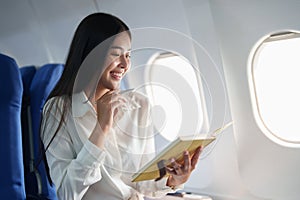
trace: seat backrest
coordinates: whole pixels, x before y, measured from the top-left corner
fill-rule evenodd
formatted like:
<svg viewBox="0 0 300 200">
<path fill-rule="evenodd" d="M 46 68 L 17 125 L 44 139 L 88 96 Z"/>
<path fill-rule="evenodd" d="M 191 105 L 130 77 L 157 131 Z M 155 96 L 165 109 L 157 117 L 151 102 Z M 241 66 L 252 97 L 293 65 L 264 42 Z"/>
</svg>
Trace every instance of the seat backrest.
<svg viewBox="0 0 300 200">
<path fill-rule="evenodd" d="M 35 74 L 36 70 L 35 66 L 28 66 L 24 67 L 21 67 L 20 70 L 22 78 L 23 87 L 22 108 L 21 116 L 22 132 L 23 152 L 24 165 L 25 185 L 26 193 L 27 191 L 27 187 L 26 180 L 27 174 L 30 170 L 30 163 L 33 156 L 31 156 L 30 141 L 29 133 L 31 128 L 29 125 L 31 119 L 30 112 L 30 93 L 29 91 L 32 80 Z"/>
<path fill-rule="evenodd" d="M 22 110 L 21 115 L 22 132 L 23 152 L 24 174 L 25 179 L 25 183 L 26 199 L 39 199 L 42 189 L 41 178 L 37 169 L 34 163 L 35 162 L 34 151 L 33 139 L 32 128 L 32 123 L 30 107 L 30 89 L 31 83 L 36 72 L 36 66 L 28 66 L 24 67 L 21 67 L 20 70 L 22 78 L 23 86 Z"/>
<path fill-rule="evenodd" d="M 0 132 L 0 150 L 1 154 L 0 159 L 0 178 L 1 176 L 0 185 L 0 193 L 1 199 L 25 199 L 24 173 L 23 166 L 22 144 L 21 125 L 21 109 L 23 89 L 20 72 L 17 64 L 13 58 L 0 54 L 0 92 L 1 96 L 0 101 L 0 121 L 1 125 Z"/>
<path fill-rule="evenodd" d="M 50 93 L 53 89 L 58 81 L 63 71 L 63 64 L 46 64 L 39 68 L 35 74 L 32 81 L 30 88 L 30 103 L 31 111 L 32 127 L 33 139 L 34 151 L 35 163 L 40 174 L 42 183 L 42 196 L 47 197 L 47 199 L 53 199 L 51 200 L 57 199 L 56 194 L 55 186 L 48 181 L 44 160 L 40 160 L 41 156 L 40 130 L 40 126 L 43 108 L 46 101 Z"/>
<path fill-rule="evenodd" d="M 35 71 L 33 66 L 28 66 L 21 69 L 24 87 L 23 106 L 24 113 L 22 116 L 25 129 L 23 132 L 23 142 L 26 143 L 26 149 L 23 150 L 26 154 L 24 162 L 25 166 L 25 176 L 26 189 L 27 197 L 32 198 L 56 200 L 57 199 L 55 186 L 49 182 L 47 175 L 44 161 L 42 158 L 42 150 L 40 140 L 40 125 L 43 107 L 47 98 L 61 76 L 63 69 L 63 64 L 47 64 L 42 66 Z"/>
<path fill-rule="evenodd" d="M 38 148 L 40 144 L 39 137 L 40 125 L 43 107 L 50 93 L 53 89 L 58 81 L 62 73 L 63 69 L 63 65 L 61 64 L 46 64 L 39 68 L 35 74 L 32 81 L 30 88 L 30 103 L 31 109 L 32 125 L 32 129 L 34 136 L 34 138 L 39 139 L 34 141 L 34 146 Z M 35 148 L 35 157 L 39 156 L 39 149 Z"/>
</svg>

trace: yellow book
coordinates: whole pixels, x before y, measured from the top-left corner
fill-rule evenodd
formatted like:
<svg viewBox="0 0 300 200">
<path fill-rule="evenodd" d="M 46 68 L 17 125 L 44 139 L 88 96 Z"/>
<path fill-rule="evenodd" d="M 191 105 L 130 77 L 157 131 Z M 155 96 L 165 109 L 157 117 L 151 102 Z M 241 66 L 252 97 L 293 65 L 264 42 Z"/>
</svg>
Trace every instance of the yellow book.
<svg viewBox="0 0 300 200">
<path fill-rule="evenodd" d="M 161 178 L 163 166 L 170 166 L 170 158 L 175 158 L 176 162 L 183 164 L 183 152 L 187 149 L 192 156 L 196 149 L 201 146 L 205 147 L 215 140 L 217 134 L 221 132 L 232 124 L 232 121 L 224 126 L 216 130 L 212 133 L 210 137 L 206 137 L 202 135 L 196 136 L 185 136 L 179 137 L 173 141 L 163 150 L 150 161 L 145 165 L 136 173 L 132 176 L 132 182 L 136 182 L 141 181 L 157 179 Z M 163 174 L 164 176 L 168 176 L 168 174 Z"/>
</svg>

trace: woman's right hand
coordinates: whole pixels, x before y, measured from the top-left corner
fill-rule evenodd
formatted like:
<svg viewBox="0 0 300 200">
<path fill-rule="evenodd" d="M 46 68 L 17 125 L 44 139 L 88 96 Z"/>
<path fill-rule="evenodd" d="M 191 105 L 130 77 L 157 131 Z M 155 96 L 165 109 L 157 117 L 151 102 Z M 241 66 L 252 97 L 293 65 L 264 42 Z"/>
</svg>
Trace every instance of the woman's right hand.
<svg viewBox="0 0 300 200">
<path fill-rule="evenodd" d="M 115 117 L 118 111 L 118 108 L 126 103 L 126 100 L 117 92 L 119 91 L 111 90 L 104 94 L 101 98 L 96 101 L 97 107 L 97 118 L 98 122 L 94 130 L 89 139 L 90 141 L 100 148 L 103 148 L 104 144 L 105 136 L 108 134 L 112 127 L 114 121 L 114 117 Z"/>
<path fill-rule="evenodd" d="M 97 114 L 98 122 L 101 128 L 103 133 L 106 134 L 109 132 L 112 127 L 114 119 L 118 111 L 118 108 L 124 105 L 126 102 L 125 98 L 122 97 L 118 92 L 118 90 L 111 90 L 104 94 L 101 98 L 96 101 L 97 105 Z"/>
</svg>

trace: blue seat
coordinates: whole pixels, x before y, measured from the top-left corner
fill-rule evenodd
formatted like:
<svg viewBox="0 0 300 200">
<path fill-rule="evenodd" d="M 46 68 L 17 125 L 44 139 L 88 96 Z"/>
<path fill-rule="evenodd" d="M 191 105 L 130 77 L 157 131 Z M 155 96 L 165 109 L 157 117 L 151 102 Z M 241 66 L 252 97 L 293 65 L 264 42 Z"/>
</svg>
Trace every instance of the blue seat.
<svg viewBox="0 0 300 200">
<path fill-rule="evenodd" d="M 25 67 L 21 67 L 20 70 L 22 78 L 23 86 L 22 110 L 21 115 L 22 131 L 23 153 L 24 173 L 25 179 L 25 183 L 26 199 L 40 199 L 40 194 L 42 194 L 42 187 L 40 174 L 35 165 L 35 160 L 38 159 L 34 157 L 34 147 L 33 143 L 32 124 L 31 114 L 30 107 L 30 88 L 32 80 L 36 72 L 36 66 L 27 66 Z"/>
<path fill-rule="evenodd" d="M 29 128 L 32 129 L 28 132 L 30 132 L 31 141 L 27 141 L 32 149 L 28 154 L 27 163 L 29 160 L 29 175 L 25 178 L 26 184 L 31 186 L 27 187 L 26 188 L 27 195 L 30 197 L 38 197 L 42 199 L 46 199 L 55 200 L 57 199 L 55 186 L 49 182 L 47 175 L 44 161 L 41 156 L 42 150 L 40 140 L 40 126 L 41 118 L 43 107 L 50 93 L 56 84 L 62 74 L 63 68 L 63 64 L 46 64 L 38 69 L 34 74 L 31 81 L 29 89 L 29 102 L 27 102 L 27 107 L 31 108 L 29 111 L 30 115 L 29 117 L 31 122 Z M 24 70 L 30 70 L 29 67 L 25 67 Z M 23 163 L 26 163 L 25 159 Z M 30 73 L 28 71 L 27 75 Z M 23 81 L 25 78 L 23 76 Z M 26 81 L 24 81 L 25 86 Z"/>
<path fill-rule="evenodd" d="M 32 80 L 35 74 L 36 70 L 35 66 L 28 66 L 20 68 L 20 70 L 22 78 L 23 87 L 22 108 L 21 116 L 22 132 L 23 152 L 24 166 L 25 186 L 26 192 L 27 194 L 28 189 L 31 188 L 26 182 L 27 177 L 30 170 L 33 159 L 31 154 L 30 143 L 31 137 L 30 139 L 29 134 L 31 127 L 32 126 L 29 126 L 31 118 L 30 113 L 30 93 L 29 91 Z"/>
<path fill-rule="evenodd" d="M 58 81 L 63 71 L 63 64 L 46 64 L 37 70 L 31 84 L 30 90 L 30 94 L 31 102 L 30 100 L 31 109 L 32 127 L 34 146 L 34 153 L 36 158 L 40 158 L 41 147 L 40 138 L 40 125 L 43 107 L 50 93 L 53 89 Z M 35 163 L 38 167 L 41 176 L 42 184 L 42 195 L 48 199 L 54 200 L 57 199 L 56 194 L 56 190 L 54 185 L 50 183 L 47 177 L 46 170 L 43 160 L 39 163 Z M 36 161 L 39 162 L 39 160 Z"/>
<path fill-rule="evenodd" d="M 0 170 L 0 195 L 1 199 L 20 200 L 25 199 L 24 172 L 23 165 L 22 144 L 21 125 L 21 109 L 23 89 L 20 72 L 17 64 L 13 58 L 0 54 L 0 92 L 1 96 L 0 101 L 0 121 L 1 125 L 0 134 L 0 153 L 1 151 L 0 161 L 1 165 Z"/>
</svg>

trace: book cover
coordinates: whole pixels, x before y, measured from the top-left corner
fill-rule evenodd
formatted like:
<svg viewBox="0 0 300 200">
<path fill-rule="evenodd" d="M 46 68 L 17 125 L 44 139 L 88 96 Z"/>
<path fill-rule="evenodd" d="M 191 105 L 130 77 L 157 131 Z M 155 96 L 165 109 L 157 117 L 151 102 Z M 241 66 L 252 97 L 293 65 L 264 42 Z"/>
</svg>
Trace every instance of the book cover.
<svg viewBox="0 0 300 200">
<path fill-rule="evenodd" d="M 170 165 L 170 159 L 174 157 L 176 161 L 181 164 L 183 163 L 183 152 L 187 149 L 192 157 L 195 151 L 198 147 L 203 146 L 204 148 L 216 139 L 216 135 L 221 132 L 232 124 L 232 121 L 224 126 L 216 130 L 211 134 L 213 136 L 206 137 L 205 135 L 191 136 L 185 136 L 179 137 L 173 141 L 163 150 L 150 161 L 141 168 L 138 172 L 134 174 L 132 178 L 132 182 L 135 182 L 147 180 L 157 179 L 161 177 L 161 168 L 163 168 Z"/>
</svg>

